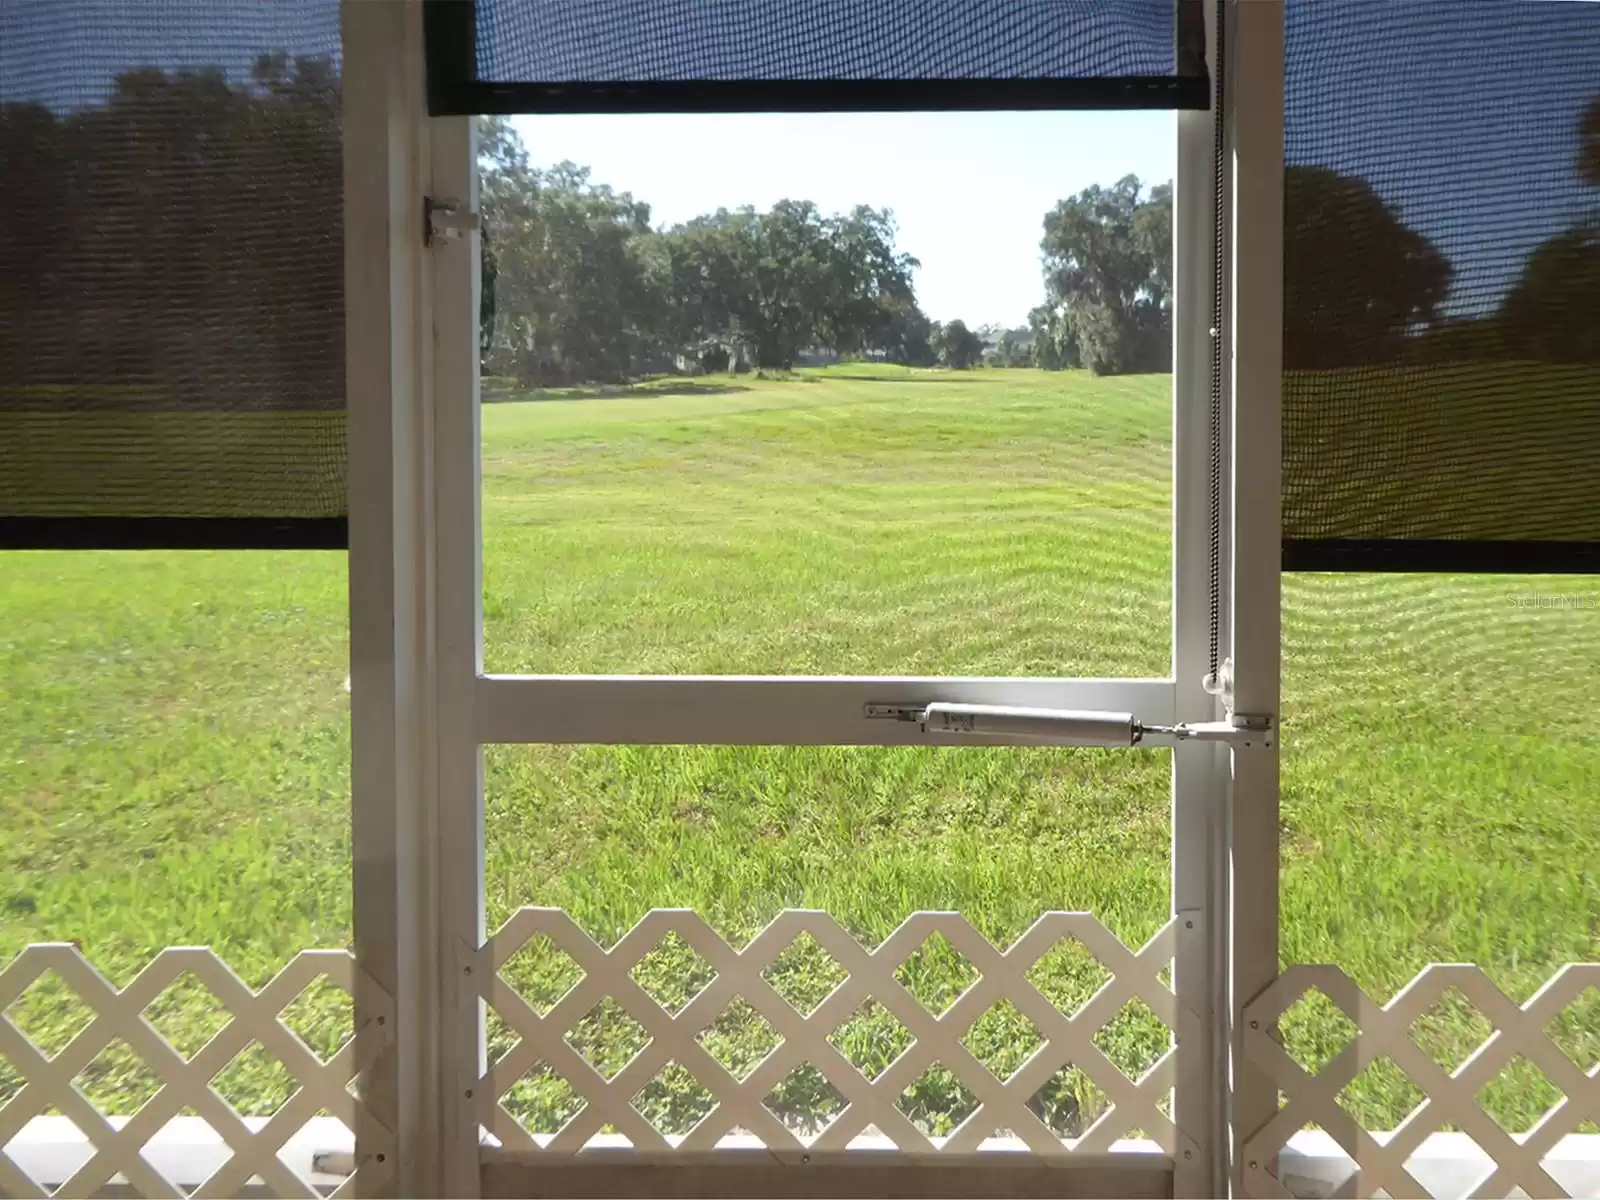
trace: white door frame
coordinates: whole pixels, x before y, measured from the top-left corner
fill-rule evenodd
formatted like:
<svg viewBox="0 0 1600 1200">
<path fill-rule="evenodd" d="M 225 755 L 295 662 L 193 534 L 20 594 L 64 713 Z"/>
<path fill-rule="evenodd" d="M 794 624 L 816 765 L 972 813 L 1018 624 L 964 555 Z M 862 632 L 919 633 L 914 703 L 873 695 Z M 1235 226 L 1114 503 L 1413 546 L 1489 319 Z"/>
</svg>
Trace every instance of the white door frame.
<svg viewBox="0 0 1600 1200">
<path fill-rule="evenodd" d="M 1281 403 L 1283 354 L 1284 0 L 1230 0 L 1228 133 L 1232 151 L 1233 202 L 1232 271 L 1232 480 L 1229 525 L 1233 532 L 1230 637 L 1235 712 L 1279 714 L 1281 655 Z M 1243 1007 L 1277 977 L 1279 944 L 1279 759 L 1276 745 L 1237 751 L 1233 756 L 1228 844 L 1231 877 L 1230 1000 L 1233 1147 L 1230 1180 L 1234 1194 L 1269 1194 L 1276 1185 L 1262 1177 L 1271 1164 L 1240 1161 L 1242 1140 L 1278 1112 L 1278 1086 L 1242 1053 Z M 1248 1190 L 1240 1186 L 1246 1172 L 1254 1177 Z"/>
<path fill-rule="evenodd" d="M 393 998 L 394 1039 L 359 1078 L 366 1110 L 380 1112 L 394 1133 L 397 1158 L 387 1191 L 398 1194 L 434 1192 L 438 1182 L 437 973 L 427 931 L 436 909 L 434 835 L 438 799 L 427 765 L 434 738 L 430 634 L 433 604 L 424 495 L 431 437 L 422 422 L 428 404 L 425 347 L 417 332 L 430 328 L 419 197 L 425 182 L 420 7 L 415 4 L 374 4 L 349 0 L 342 4 L 346 378 L 348 417 L 349 574 L 352 760 L 352 877 L 357 1022 L 382 1005 L 366 988 L 375 986 Z M 357 1125 L 358 1154 L 371 1132 Z M 363 1172 L 357 1186 L 370 1187 L 374 1174 Z"/>
<path fill-rule="evenodd" d="M 946 701 L 1131 711 L 1148 723 L 1217 719 L 1218 703 L 1204 688 L 1210 627 L 1209 402 L 1212 265 L 1212 115 L 1178 114 L 1175 249 L 1174 573 L 1173 668 L 1167 679 L 1096 679 L 485 676 L 482 665 L 476 314 L 479 258 L 474 232 L 424 250 L 424 195 L 475 210 L 476 177 L 471 121 L 425 116 L 420 3 L 345 1 L 346 254 L 349 393 L 356 949 L 371 976 L 396 997 L 397 1051 L 364 1081 L 375 1095 L 391 1095 L 401 1147 L 398 1190 L 472 1196 L 479 1188 L 478 1126 L 469 1091 L 483 1069 L 482 1006 L 458 1003 L 463 959 L 484 941 L 482 744 L 504 742 L 921 745 L 934 741 L 911 725 L 864 718 L 867 701 Z M 1200 1151 L 1174 1167 L 1177 1194 L 1217 1194 L 1226 1168 L 1228 1012 L 1276 960 L 1276 873 L 1241 875 L 1240 849 L 1261 864 L 1268 814 L 1276 863 L 1276 752 L 1232 751 L 1234 802 L 1249 800 L 1247 820 L 1233 819 L 1233 920 L 1235 995 L 1228 992 L 1228 750 L 1192 743 L 1173 750 L 1173 906 L 1194 936 L 1180 940 L 1174 984 L 1182 1010 L 1175 1118 Z M 1232 427 L 1251 431 L 1231 444 L 1237 535 L 1224 534 L 1225 577 L 1235 595 L 1232 646 L 1240 711 L 1277 712 L 1276 364 L 1266 328 L 1282 289 L 1271 287 L 1271 193 L 1264 187 L 1239 204 L 1234 220 L 1257 234 L 1233 266 L 1248 295 L 1235 301 L 1233 378 L 1246 403 Z M 1262 130 L 1235 123 L 1239 171 L 1249 181 L 1267 144 Z M 1281 0 L 1229 0 L 1229 6 L 1276 11 L 1281 26 Z M 1243 47 L 1270 21 L 1242 21 Z M 1008 744 L 996 737 L 963 739 L 962 744 Z"/>
</svg>

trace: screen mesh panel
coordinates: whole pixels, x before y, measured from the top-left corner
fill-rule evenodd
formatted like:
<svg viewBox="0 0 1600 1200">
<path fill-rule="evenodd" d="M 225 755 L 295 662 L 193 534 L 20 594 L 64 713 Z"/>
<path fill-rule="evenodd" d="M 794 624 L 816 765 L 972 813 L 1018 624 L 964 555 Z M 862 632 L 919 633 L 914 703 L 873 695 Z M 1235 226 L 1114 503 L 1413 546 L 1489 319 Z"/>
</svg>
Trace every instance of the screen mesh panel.
<svg viewBox="0 0 1600 1200">
<path fill-rule="evenodd" d="M 1284 496 L 1285 566 L 1312 568 L 1600 570 L 1600 185 L 1600 4 L 1587 1 L 1288 0 L 1286 30 Z"/>
<path fill-rule="evenodd" d="M 477 0 L 473 5 L 434 0 L 430 17 L 430 65 L 434 112 L 712 108 L 1001 107 L 1007 97 L 1021 106 L 1205 107 L 1204 27 L 1198 0 L 525 0 Z M 1100 86 L 1018 88 L 1020 83 Z"/>
<path fill-rule="evenodd" d="M 171 0 L 139 6 L 93 0 L 0 0 L 0 539 L 9 544 L 338 544 L 345 510 L 342 189 L 338 0 Z"/>
</svg>

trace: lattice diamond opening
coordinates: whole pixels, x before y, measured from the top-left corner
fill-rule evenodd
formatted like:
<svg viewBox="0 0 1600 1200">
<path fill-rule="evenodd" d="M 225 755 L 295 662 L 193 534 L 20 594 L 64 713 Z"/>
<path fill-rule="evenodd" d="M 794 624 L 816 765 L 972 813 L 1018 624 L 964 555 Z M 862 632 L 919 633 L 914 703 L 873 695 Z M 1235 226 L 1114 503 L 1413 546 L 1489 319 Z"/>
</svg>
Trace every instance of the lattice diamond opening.
<svg viewBox="0 0 1600 1200">
<path fill-rule="evenodd" d="M 1037 1028 L 1010 1000 L 1001 1000 L 992 1005 L 975 1020 L 961 1040 L 968 1051 L 1002 1082 L 1009 1080 L 1046 1040 Z"/>
<path fill-rule="evenodd" d="M 1364 1129 L 1386 1129 L 1398 1124 L 1398 1119 L 1411 1112 L 1425 1099 L 1425 1094 L 1390 1057 L 1384 1056 L 1372 1061 L 1336 1095 L 1336 1103 Z"/>
<path fill-rule="evenodd" d="M 1545 1026 L 1545 1033 L 1570 1061 L 1587 1074 L 1600 1065 L 1600 986 L 1590 985 L 1581 992 L 1578 997 Z"/>
<path fill-rule="evenodd" d="M 531 937 L 505 960 L 499 969 L 499 975 L 541 1017 L 545 1016 L 583 979 L 584 971 L 573 958 L 556 944 L 549 935 L 541 932 Z"/>
<path fill-rule="evenodd" d="M 1351 1196 L 1357 1194 L 1351 1184 L 1361 1170 L 1355 1161 L 1346 1156 L 1332 1161 L 1325 1160 L 1318 1166 L 1332 1178 L 1321 1176 L 1318 1181 L 1318 1194 L 1332 1196 Z M 1318 1136 L 1322 1133 L 1319 1127 L 1308 1123 L 1300 1132 Z M 1389 1193 L 1379 1192 L 1387 1198 Z"/>
<path fill-rule="evenodd" d="M 193 1059 L 199 1051 L 229 1023 L 230 1015 L 226 1006 L 206 984 L 191 971 L 185 971 L 147 1006 L 143 1015 L 186 1061 Z"/>
<path fill-rule="evenodd" d="M 0 1109 L 9 1103 L 26 1086 L 22 1074 L 14 1068 L 6 1058 L 0 1056 Z"/>
<path fill-rule="evenodd" d="M 762 972 L 762 976 L 777 993 L 803 1016 L 809 1016 L 827 996 L 848 978 L 848 973 L 809 932 L 802 932 L 787 945 Z"/>
<path fill-rule="evenodd" d="M 715 1096 L 677 1061 L 669 1063 L 632 1098 L 633 1107 L 661 1133 L 668 1136 L 686 1135 L 716 1107 Z"/>
<path fill-rule="evenodd" d="M 910 1031 L 885 1007 L 874 999 L 869 999 L 829 1034 L 828 1040 L 868 1080 L 876 1080 L 915 1040 Z"/>
<path fill-rule="evenodd" d="M 802 1137 L 814 1135 L 826 1128 L 848 1106 L 844 1096 L 811 1063 L 803 1063 L 791 1071 L 763 1100 L 763 1105 L 789 1129 Z"/>
<path fill-rule="evenodd" d="M 1084 1071 L 1069 1063 L 1052 1073 L 1028 1101 L 1028 1107 L 1053 1134 L 1062 1139 L 1077 1139 L 1112 1107 L 1110 1100 L 1095 1082 Z"/>
<path fill-rule="evenodd" d="M 935 1137 L 946 1136 L 963 1123 L 978 1107 L 979 1100 L 953 1071 L 941 1064 L 933 1064 L 910 1084 L 895 1101 L 896 1106 L 922 1132 Z"/>
<path fill-rule="evenodd" d="M 1410 1036 L 1424 1053 L 1448 1073 L 1454 1071 L 1485 1043 L 1494 1030 L 1492 1024 L 1457 987 L 1449 987 L 1422 1012 L 1410 1026 Z"/>
<path fill-rule="evenodd" d="M 1277 1024 L 1281 1041 L 1289 1056 L 1310 1074 L 1317 1075 L 1357 1037 L 1359 1029 L 1332 999 L 1313 987 L 1284 1011 Z"/>
<path fill-rule="evenodd" d="M 279 1021 L 294 1033 L 324 1063 L 330 1060 L 355 1036 L 354 998 L 325 975 L 312 980 L 279 1014 Z"/>
<path fill-rule="evenodd" d="M 555 1135 L 585 1107 L 585 1102 L 568 1081 L 543 1062 L 536 1064 L 514 1081 L 500 1100 L 501 1106 L 529 1133 Z"/>
<path fill-rule="evenodd" d="M 1113 973 L 1080 941 L 1071 937 L 1058 940 L 1026 973 L 1027 978 L 1051 1004 L 1066 1014 L 1073 1015 L 1113 978 Z"/>
<path fill-rule="evenodd" d="M 1172 1032 L 1144 1000 L 1136 997 L 1130 1000 L 1118 1011 L 1117 1015 L 1094 1034 L 1093 1042 L 1130 1081 L 1138 1083 L 1172 1047 Z"/>
<path fill-rule="evenodd" d="M 767 1020 L 744 997 L 737 997 L 697 1038 L 702 1047 L 735 1078 L 742 1081 L 782 1042 L 781 1037 Z"/>
<path fill-rule="evenodd" d="M 297 1082 L 283 1062 L 256 1042 L 252 1042 L 230 1060 L 211 1080 L 211 1088 L 242 1116 L 271 1117 L 280 1110 L 297 1088 Z"/>
<path fill-rule="evenodd" d="M 75 1076 L 74 1083 L 97 1108 L 107 1113 L 134 1114 L 162 1088 L 162 1081 L 142 1058 L 121 1038 L 114 1038 L 89 1061 Z"/>
<path fill-rule="evenodd" d="M 610 996 L 592 1006 L 566 1034 L 566 1042 L 606 1080 L 612 1080 L 650 1041 L 649 1033 Z"/>
<path fill-rule="evenodd" d="M 1451 1134 L 1463 1158 L 1481 1156 L 1492 1160 L 1493 1156 L 1487 1152 L 1481 1144 L 1467 1134 L 1451 1130 Z M 1401 1164 L 1402 1169 L 1415 1180 L 1421 1174 L 1423 1167 L 1423 1155 L 1420 1150 L 1411 1153 Z M 1487 1169 L 1479 1169 L 1477 1178 L 1470 1189 L 1463 1189 L 1459 1194 L 1465 1196 L 1482 1195 L 1480 1188 L 1488 1173 Z M 1370 1185 L 1361 1190 L 1369 1195 L 1374 1189 Z"/>
<path fill-rule="evenodd" d="M 15 1026 L 39 1052 L 49 1059 L 53 1059 L 94 1020 L 94 1012 L 55 970 L 46 970 L 25 987 L 9 1005 L 0 1005 L 5 1019 Z"/>
<path fill-rule="evenodd" d="M 486 1060 L 491 1068 L 501 1062 L 520 1042 L 520 1036 L 515 1029 L 506 1022 L 492 1006 L 486 1009 L 484 1025 Z"/>
<path fill-rule="evenodd" d="M 979 976 L 976 969 L 941 933 L 934 933 L 927 938 L 916 951 L 909 955 L 895 972 L 895 979 L 934 1016 L 942 1016 Z"/>
<path fill-rule="evenodd" d="M 668 1012 L 675 1015 L 715 979 L 716 972 L 692 946 L 675 932 L 669 932 L 655 947 L 642 957 L 631 972 L 632 977 L 639 986 Z"/>
<path fill-rule="evenodd" d="M 1563 1094 L 1537 1065 L 1521 1055 L 1516 1055 L 1477 1093 L 1477 1101 L 1486 1114 L 1508 1133 L 1518 1134 L 1527 1132 L 1535 1127 L 1551 1107 L 1563 1099 Z"/>
</svg>

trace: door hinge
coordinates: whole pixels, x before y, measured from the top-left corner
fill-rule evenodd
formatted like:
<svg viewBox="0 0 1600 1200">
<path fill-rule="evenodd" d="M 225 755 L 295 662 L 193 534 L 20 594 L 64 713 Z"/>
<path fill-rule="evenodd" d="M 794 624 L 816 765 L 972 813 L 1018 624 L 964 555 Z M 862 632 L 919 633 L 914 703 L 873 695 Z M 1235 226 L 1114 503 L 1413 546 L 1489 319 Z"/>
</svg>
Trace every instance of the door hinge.
<svg viewBox="0 0 1600 1200">
<path fill-rule="evenodd" d="M 437 241 L 452 241 L 480 228 L 480 218 L 478 213 L 464 210 L 458 201 L 452 200 L 437 200 L 424 196 L 423 201 L 425 219 L 424 230 L 424 245 L 432 247 Z"/>
<path fill-rule="evenodd" d="M 1224 743 L 1236 749 L 1275 745 L 1275 722 L 1270 715 L 1233 714 L 1224 722 L 1186 722 L 1168 726 L 1146 724 L 1130 713 L 1066 710 L 952 703 L 908 704 L 877 702 L 864 705 L 863 715 L 868 719 L 918 723 L 924 732 L 1030 738 L 1052 743 L 1091 746 L 1138 746 L 1148 735 L 1177 742 L 1191 741 Z"/>
</svg>

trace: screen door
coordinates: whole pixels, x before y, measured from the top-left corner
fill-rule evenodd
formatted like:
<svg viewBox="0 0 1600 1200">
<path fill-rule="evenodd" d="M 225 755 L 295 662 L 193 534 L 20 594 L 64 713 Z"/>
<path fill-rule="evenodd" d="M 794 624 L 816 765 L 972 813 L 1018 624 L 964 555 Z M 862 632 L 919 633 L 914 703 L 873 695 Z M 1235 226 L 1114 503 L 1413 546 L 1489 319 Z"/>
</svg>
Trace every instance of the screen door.
<svg viewBox="0 0 1600 1200">
<path fill-rule="evenodd" d="M 1215 717 L 1210 572 L 1214 546 L 1208 381 L 1212 234 L 1210 116 L 1164 117 L 1175 170 L 1173 374 L 1092 379 L 1085 373 L 910 366 L 811 350 L 778 363 L 742 346 L 709 346 L 713 365 L 678 362 L 644 382 L 563 377 L 549 354 L 527 379 L 496 373 L 494 322 L 525 320 L 535 299 L 509 291 L 512 221 L 547 222 L 553 248 L 573 210 L 515 211 L 496 195 L 470 118 L 433 119 L 432 271 L 440 624 L 443 951 L 459 982 L 445 1045 L 466 1070 L 454 1091 L 459 1160 L 520 1191 L 626 1192 L 632 1172 L 679 1163 L 716 1191 L 768 1186 L 759 1172 L 812 1171 L 807 1187 L 838 1191 L 866 1162 L 922 1189 L 993 1189 L 997 1173 L 1071 1165 L 1095 1192 L 1210 1191 L 1212 910 L 1224 748 L 1193 734 Z M 616 204 L 616 195 L 546 170 L 537 185 L 574 206 Z M 731 116 L 725 146 L 752 135 Z"/>
</svg>

